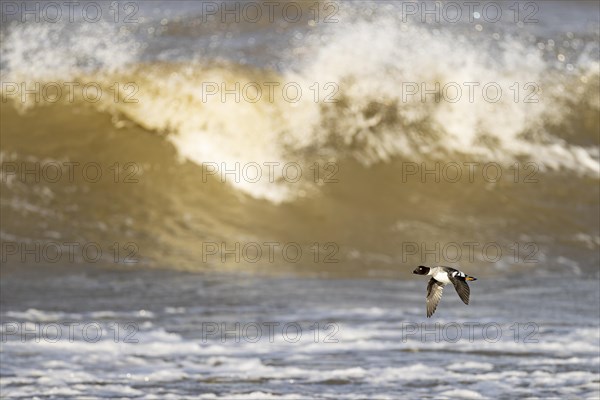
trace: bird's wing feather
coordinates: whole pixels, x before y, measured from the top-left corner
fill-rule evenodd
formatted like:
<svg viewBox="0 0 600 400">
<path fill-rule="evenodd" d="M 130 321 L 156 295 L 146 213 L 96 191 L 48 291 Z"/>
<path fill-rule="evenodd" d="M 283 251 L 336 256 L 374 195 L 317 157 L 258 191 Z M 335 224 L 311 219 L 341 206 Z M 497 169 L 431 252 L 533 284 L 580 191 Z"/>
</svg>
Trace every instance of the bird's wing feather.
<svg viewBox="0 0 600 400">
<path fill-rule="evenodd" d="M 432 277 L 428 283 L 427 290 L 426 304 L 427 302 L 427 318 L 431 317 L 435 311 L 440 300 L 442 296 L 443 290 L 444 285 L 433 278 Z"/>
<path fill-rule="evenodd" d="M 462 279 L 455 277 L 450 276 L 450 279 L 454 286 L 460 298 L 464 303 L 468 305 L 469 304 L 470 290 L 470 289 L 467 283 Z"/>
</svg>

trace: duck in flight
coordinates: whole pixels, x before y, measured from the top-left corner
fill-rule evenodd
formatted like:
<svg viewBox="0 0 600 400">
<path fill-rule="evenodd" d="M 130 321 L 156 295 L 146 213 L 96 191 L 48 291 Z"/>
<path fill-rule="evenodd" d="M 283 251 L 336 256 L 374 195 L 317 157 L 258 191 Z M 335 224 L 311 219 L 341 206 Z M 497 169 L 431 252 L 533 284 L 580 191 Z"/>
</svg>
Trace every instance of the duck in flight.
<svg viewBox="0 0 600 400">
<path fill-rule="evenodd" d="M 413 274 L 432 276 L 428 283 L 426 300 L 427 308 L 427 318 L 431 317 L 434 313 L 441 298 L 444 286 L 450 283 L 454 286 L 460 298 L 465 304 L 469 304 L 470 289 L 466 281 L 475 281 L 476 278 L 469 276 L 463 272 L 453 268 L 444 266 L 433 267 L 419 266 L 413 272 Z"/>
</svg>

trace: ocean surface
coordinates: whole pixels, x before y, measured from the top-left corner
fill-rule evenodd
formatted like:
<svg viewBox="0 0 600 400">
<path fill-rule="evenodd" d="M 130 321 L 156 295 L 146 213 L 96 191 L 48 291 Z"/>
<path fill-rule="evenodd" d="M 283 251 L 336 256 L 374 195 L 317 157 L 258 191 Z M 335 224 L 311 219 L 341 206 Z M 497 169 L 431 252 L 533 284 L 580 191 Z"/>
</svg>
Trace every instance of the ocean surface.
<svg viewBox="0 0 600 400">
<path fill-rule="evenodd" d="M 207 274 L 166 271 L 81 270 L 67 275 L 62 270 L 22 270 L 2 276 L 2 397 L 10 398 L 131 398 L 315 399 L 482 398 L 506 399 L 523 398 L 596 398 L 600 395 L 598 306 L 597 280 L 530 277 L 525 274 L 471 282 L 471 305 L 466 307 L 449 287 L 432 320 L 425 317 L 425 280 L 416 279 L 370 280 L 268 277 L 245 274 Z"/>
<path fill-rule="evenodd" d="M 0 189 L 1 299 L 0 388 L 2 398 L 596 398 L 600 397 L 600 9 L 597 1 L 468 2 L 300 1 L 296 2 L 86 1 L 71 6 L 50 2 L 1 2 L 0 51 Z M 418 264 L 450 265 L 478 278 L 471 286 L 471 304 L 466 307 L 449 287 L 433 319 L 425 319 L 426 279 L 410 274 Z"/>
</svg>

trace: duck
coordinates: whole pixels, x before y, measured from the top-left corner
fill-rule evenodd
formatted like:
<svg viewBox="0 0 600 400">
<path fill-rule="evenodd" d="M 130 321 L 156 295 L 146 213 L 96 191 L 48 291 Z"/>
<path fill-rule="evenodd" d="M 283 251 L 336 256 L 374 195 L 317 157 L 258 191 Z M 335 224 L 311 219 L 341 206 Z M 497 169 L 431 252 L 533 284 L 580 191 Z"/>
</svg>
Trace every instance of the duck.
<svg viewBox="0 0 600 400">
<path fill-rule="evenodd" d="M 452 283 L 461 300 L 467 305 L 469 304 L 470 292 L 470 288 L 466 281 L 474 281 L 478 279 L 454 268 L 443 266 L 436 266 L 432 267 L 422 266 L 418 266 L 413 272 L 413 274 L 431 276 L 427 286 L 426 306 L 427 310 L 427 317 L 430 318 L 435 312 L 443 293 L 443 289 L 447 284 Z"/>
</svg>

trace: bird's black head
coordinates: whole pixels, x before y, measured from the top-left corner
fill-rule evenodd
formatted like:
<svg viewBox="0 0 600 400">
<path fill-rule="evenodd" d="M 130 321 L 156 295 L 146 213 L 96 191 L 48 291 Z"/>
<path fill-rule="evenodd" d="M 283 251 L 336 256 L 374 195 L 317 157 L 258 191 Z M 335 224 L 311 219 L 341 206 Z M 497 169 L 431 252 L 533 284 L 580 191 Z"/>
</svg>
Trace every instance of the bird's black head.
<svg viewBox="0 0 600 400">
<path fill-rule="evenodd" d="M 430 269 L 429 267 L 422 266 L 418 266 L 413 272 L 413 274 L 423 275 L 427 275 L 429 273 Z"/>
</svg>

